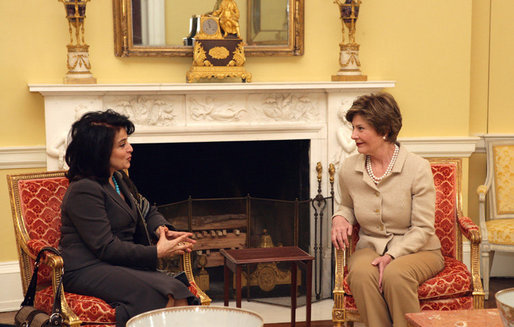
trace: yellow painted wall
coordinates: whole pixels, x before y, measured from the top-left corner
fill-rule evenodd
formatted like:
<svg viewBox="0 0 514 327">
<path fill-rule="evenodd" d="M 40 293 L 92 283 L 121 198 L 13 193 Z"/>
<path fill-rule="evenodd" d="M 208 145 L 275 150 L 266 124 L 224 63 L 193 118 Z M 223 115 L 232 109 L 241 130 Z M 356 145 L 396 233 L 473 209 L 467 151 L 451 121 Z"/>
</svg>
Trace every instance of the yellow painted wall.
<svg viewBox="0 0 514 327">
<path fill-rule="evenodd" d="M 389 91 L 397 98 L 404 115 L 404 127 L 400 136 L 467 136 L 475 133 L 508 131 L 514 114 L 508 107 L 513 103 L 511 82 L 514 26 L 508 15 L 514 11 L 514 2 L 507 0 L 495 0 L 492 10 L 492 38 L 483 28 L 488 25 L 487 14 L 476 8 L 486 8 L 490 0 L 439 0 L 423 1 L 401 0 L 363 0 L 357 27 L 357 40 L 361 45 L 361 60 L 363 73 L 371 80 L 396 80 L 397 86 Z M 61 83 L 66 71 L 66 45 L 69 41 L 68 27 L 64 17 L 63 5 L 57 1 L 25 0 L 21 1 L 0 1 L 0 85 L 2 104 L 0 108 L 0 147 L 45 145 L 43 96 L 28 92 L 27 83 Z M 305 0 L 305 55 L 298 57 L 249 57 L 246 68 L 252 73 L 254 82 L 277 81 L 327 81 L 339 69 L 338 56 L 341 28 L 337 6 L 330 0 Z M 100 83 L 183 83 L 192 58 L 119 58 L 114 56 L 112 25 L 112 2 L 108 0 L 93 0 L 87 5 L 86 41 L 89 45 L 93 73 Z M 0 262 L 16 259 L 9 204 L 5 180 L 6 171 L 0 171 L 0 250 Z M 488 52 L 482 48 L 491 42 L 491 83 L 485 81 L 488 74 Z M 470 161 L 470 172 L 481 168 Z M 468 169 L 466 160 L 464 167 L 466 186 Z M 489 127 L 482 121 L 488 116 Z"/>
<path fill-rule="evenodd" d="M 514 27 L 510 13 L 514 12 L 514 2 L 509 0 L 473 0 L 472 51 L 470 109 L 470 135 L 479 134 L 514 134 L 514 82 L 513 78 L 514 72 Z M 473 154 L 469 161 L 470 169 L 468 177 L 469 184 L 468 211 L 469 216 L 478 223 L 478 199 L 475 188 L 484 183 L 486 176 L 486 156 L 484 152 Z"/>
<path fill-rule="evenodd" d="M 491 25 L 490 50 L 491 48 L 489 97 L 490 101 L 489 106 L 489 120 L 488 133 L 505 133 L 514 134 L 514 96 L 513 87 L 514 65 L 513 55 L 514 53 L 514 25 L 512 22 L 512 14 L 514 11 L 514 2 L 510 0 L 493 0 L 491 7 Z"/>
<path fill-rule="evenodd" d="M 487 125 L 489 81 L 489 45 L 490 23 L 490 1 L 478 0 L 473 0 L 472 25 L 471 54 L 471 76 L 470 99 L 470 135 L 487 133 Z"/>
</svg>

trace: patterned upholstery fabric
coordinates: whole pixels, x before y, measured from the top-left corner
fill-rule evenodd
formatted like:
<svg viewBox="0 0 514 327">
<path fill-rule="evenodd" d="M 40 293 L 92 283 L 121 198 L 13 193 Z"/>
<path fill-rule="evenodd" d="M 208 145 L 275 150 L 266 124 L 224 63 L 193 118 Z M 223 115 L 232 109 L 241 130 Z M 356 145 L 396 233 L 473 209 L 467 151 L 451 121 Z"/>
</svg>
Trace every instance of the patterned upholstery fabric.
<svg viewBox="0 0 514 327">
<path fill-rule="evenodd" d="M 27 180 L 20 180 L 18 185 L 20 192 L 21 210 L 27 232 L 30 238 L 26 243 L 33 255 L 37 254 L 42 247 L 47 246 L 57 247 L 60 239 L 61 215 L 61 202 L 68 186 L 68 180 L 64 176 L 54 178 L 47 178 Z M 91 322 L 115 322 L 115 310 L 101 299 L 65 292 L 67 302 L 73 312 L 78 315 L 80 320 Z M 36 293 L 35 307 L 46 312 L 51 312 L 53 301 L 52 287 L 49 286 Z M 49 285 L 51 281 L 52 271 L 47 265 L 41 265 L 38 277 L 38 285 Z"/>
<path fill-rule="evenodd" d="M 471 231 L 479 231 L 478 227 L 467 217 L 461 217 L 457 220 L 458 213 L 457 198 L 458 183 L 457 166 L 455 162 L 439 162 L 431 164 L 436 194 L 435 229 L 441 243 L 441 251 L 444 257 L 445 263 L 444 269 L 439 273 L 419 286 L 418 291 L 420 302 L 421 310 L 443 310 L 474 309 L 474 303 L 472 294 L 473 290 L 472 276 L 465 264 L 457 259 L 457 238 L 458 226 L 469 239 Z M 347 314 L 359 315 L 350 289 L 347 282 L 347 267 L 344 267 L 344 279 L 343 283 L 344 295 L 344 308 Z M 357 242 L 359 226 L 355 226 L 353 231 L 352 240 L 353 250 Z"/>
<path fill-rule="evenodd" d="M 497 145 L 493 147 L 495 176 L 496 180 L 496 203 L 498 214 L 514 214 L 514 179 L 512 175 L 514 164 L 514 145 L 510 144 L 511 145 Z"/>
<path fill-rule="evenodd" d="M 21 204 L 21 211 L 24 218 L 25 227 L 28 233 L 29 237 L 27 244 L 33 255 L 35 255 L 45 246 L 50 246 L 57 247 L 60 237 L 61 217 L 60 206 L 64 195 L 69 184 L 67 179 L 62 177 L 57 178 L 34 180 L 23 180 L 19 181 L 20 196 Z M 51 269 L 43 265 L 39 271 L 38 280 L 39 283 L 51 283 Z"/>
<path fill-rule="evenodd" d="M 461 297 L 446 299 L 435 301 L 420 301 L 420 307 L 422 311 L 427 310 L 442 310 L 446 311 L 451 310 L 470 310 L 474 309 L 473 297 L 469 296 L 467 297 Z"/>
<path fill-rule="evenodd" d="M 514 219 L 495 219 L 493 220 L 486 221 L 488 239 L 489 243 L 509 245 L 514 245 Z"/>
<path fill-rule="evenodd" d="M 65 292 L 66 299 L 72 311 L 76 313 L 81 321 L 96 322 L 107 323 L 115 321 L 115 310 L 103 300 L 97 298 L 76 294 Z M 36 293 L 35 307 L 46 312 L 51 312 L 54 300 L 52 288 L 50 286 Z"/>
<path fill-rule="evenodd" d="M 472 277 L 464 263 L 454 258 L 444 257 L 445 262 L 445 266 L 442 271 L 437 274 L 437 275 L 421 284 L 418 289 L 418 296 L 420 300 L 434 300 L 464 296 L 471 296 L 471 291 Z"/>
<path fill-rule="evenodd" d="M 473 232 L 479 233 L 480 232 L 479 228 L 469 217 L 465 217 L 459 216 L 458 219 L 460 229 L 462 233 L 468 240 L 473 238 L 471 237 L 474 237 L 470 234 Z"/>
<path fill-rule="evenodd" d="M 456 215 L 457 211 L 456 202 L 456 168 L 450 164 L 440 164 L 436 165 L 432 165 L 432 172 L 434 176 L 434 183 L 436 190 L 436 199 L 435 222 L 436 234 L 439 238 L 441 243 L 441 251 L 444 257 L 445 256 L 456 258 Z"/>
</svg>

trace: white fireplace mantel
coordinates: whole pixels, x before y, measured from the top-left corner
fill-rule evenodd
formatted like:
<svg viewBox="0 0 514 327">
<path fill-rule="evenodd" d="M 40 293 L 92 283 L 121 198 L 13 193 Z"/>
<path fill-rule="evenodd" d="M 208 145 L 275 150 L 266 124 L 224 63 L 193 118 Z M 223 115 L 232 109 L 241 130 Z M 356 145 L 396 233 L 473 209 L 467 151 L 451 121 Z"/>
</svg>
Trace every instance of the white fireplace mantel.
<svg viewBox="0 0 514 327">
<path fill-rule="evenodd" d="M 314 164 L 319 161 L 327 167 L 329 153 L 339 153 L 335 131 L 344 123 L 338 118 L 338 111 L 346 111 L 357 96 L 395 86 L 393 81 L 371 81 L 367 82 L 335 82 L 249 83 L 145 84 L 62 85 L 34 84 L 29 85 L 30 92 L 40 92 L 45 98 L 45 116 L 47 163 L 47 169 L 61 169 L 68 132 L 72 122 L 88 111 L 111 108 L 129 116 L 136 126 L 136 131 L 130 139 L 134 143 L 191 142 L 272 140 L 293 139 L 311 139 L 311 156 Z"/>
</svg>

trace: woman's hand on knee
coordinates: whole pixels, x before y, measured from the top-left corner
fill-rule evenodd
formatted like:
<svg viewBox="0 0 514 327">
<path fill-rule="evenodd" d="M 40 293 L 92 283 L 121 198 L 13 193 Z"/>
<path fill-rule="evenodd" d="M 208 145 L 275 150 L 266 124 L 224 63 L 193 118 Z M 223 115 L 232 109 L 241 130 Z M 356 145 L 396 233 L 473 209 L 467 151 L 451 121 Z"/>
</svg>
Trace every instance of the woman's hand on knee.
<svg viewBox="0 0 514 327">
<path fill-rule="evenodd" d="M 387 254 L 383 255 L 376 258 L 370 263 L 373 265 L 378 267 L 379 271 L 379 289 L 382 293 L 382 285 L 383 273 L 385 269 L 386 266 L 393 260 L 391 256 Z"/>
<path fill-rule="evenodd" d="M 337 215 L 332 220 L 332 229 L 331 233 L 332 242 L 335 248 L 339 250 L 349 246 L 349 238 L 352 234 L 353 226 L 342 216 Z"/>
</svg>

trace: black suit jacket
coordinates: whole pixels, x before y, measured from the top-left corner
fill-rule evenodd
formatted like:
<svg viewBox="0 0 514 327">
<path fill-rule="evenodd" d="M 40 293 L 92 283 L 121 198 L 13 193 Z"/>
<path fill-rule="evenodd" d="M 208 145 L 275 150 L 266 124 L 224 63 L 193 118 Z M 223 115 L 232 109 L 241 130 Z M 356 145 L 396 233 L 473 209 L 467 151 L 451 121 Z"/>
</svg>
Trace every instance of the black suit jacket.
<svg viewBox="0 0 514 327">
<path fill-rule="evenodd" d="M 85 178 L 71 183 L 63 199 L 62 206 L 62 221 L 60 245 L 63 253 L 65 271 L 73 271 L 100 262 L 141 269 L 155 269 L 157 264 L 157 251 L 154 245 L 136 243 L 136 233 L 138 225 L 138 212 L 132 196 L 127 185 L 121 178 L 116 178 L 126 201 L 119 196 L 109 183 L 103 185 L 91 179 Z M 155 236 L 154 232 L 159 225 L 168 225 L 163 216 L 152 206 L 145 219 L 151 236 Z"/>
</svg>

